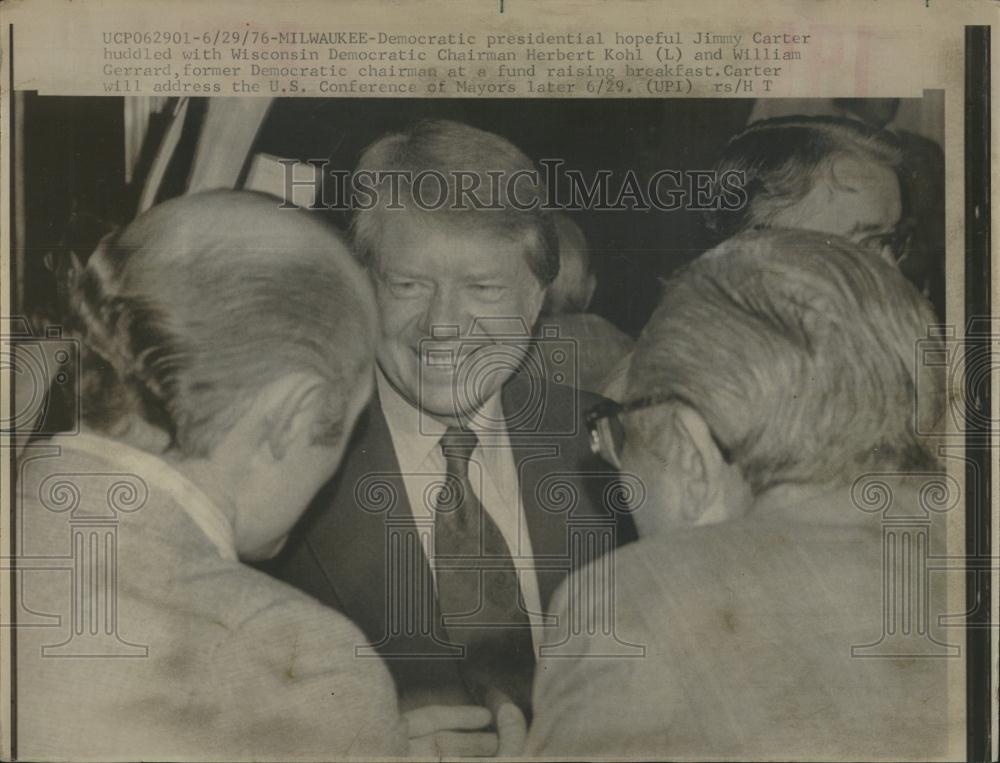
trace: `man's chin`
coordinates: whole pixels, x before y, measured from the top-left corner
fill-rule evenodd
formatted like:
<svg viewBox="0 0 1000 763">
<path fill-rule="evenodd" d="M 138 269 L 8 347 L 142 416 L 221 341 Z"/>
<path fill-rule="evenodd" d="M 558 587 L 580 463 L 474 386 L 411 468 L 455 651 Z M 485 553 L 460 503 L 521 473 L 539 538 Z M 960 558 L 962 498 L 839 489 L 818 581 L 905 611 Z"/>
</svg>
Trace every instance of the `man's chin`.
<svg viewBox="0 0 1000 763">
<path fill-rule="evenodd" d="M 418 368 L 413 376 L 405 377 L 405 383 L 399 377 L 404 375 L 386 372 L 384 365 L 383 370 L 390 384 L 405 398 L 411 403 L 433 417 L 449 421 L 473 416 L 480 410 L 486 399 L 497 391 L 493 385 L 475 384 L 476 379 L 457 379 L 454 369 L 440 367 Z M 481 397 L 486 391 L 483 386 L 491 387 L 486 398 Z"/>
<path fill-rule="evenodd" d="M 426 384 L 421 387 L 416 404 L 425 412 L 435 417 L 452 419 L 464 413 L 465 406 L 460 405 L 460 401 L 455 396 L 453 387 L 449 385 L 430 385 Z"/>
</svg>

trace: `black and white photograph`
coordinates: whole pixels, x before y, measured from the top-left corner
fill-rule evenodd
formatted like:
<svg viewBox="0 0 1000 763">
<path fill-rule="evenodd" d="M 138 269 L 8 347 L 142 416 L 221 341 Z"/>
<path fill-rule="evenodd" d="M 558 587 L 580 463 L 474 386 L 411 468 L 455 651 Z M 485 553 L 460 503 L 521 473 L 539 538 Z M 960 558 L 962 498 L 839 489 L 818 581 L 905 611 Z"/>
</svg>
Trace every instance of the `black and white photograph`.
<svg viewBox="0 0 1000 763">
<path fill-rule="evenodd" d="M 681 32 L 640 29 L 635 39 L 526 31 L 492 37 L 469 69 L 488 61 L 497 95 L 427 97 L 484 39 L 386 36 L 392 52 L 351 80 L 333 63 L 326 94 L 291 92 L 171 92 L 172 73 L 207 63 L 132 32 L 103 32 L 103 60 L 120 88 L 102 95 L 56 94 L 29 83 L 4 90 L 6 298 L 3 322 L 5 505 L 4 627 L 10 703 L 0 724 L 5 760 L 332 761 L 355 759 L 738 760 L 993 760 L 995 755 L 991 534 L 989 325 L 989 222 L 989 75 L 972 61 L 989 48 L 989 28 L 966 36 L 965 94 L 938 85 L 850 96 L 771 97 L 758 85 L 697 98 L 616 90 L 617 74 L 588 79 L 583 45 L 602 49 L 632 76 L 660 65 L 677 77 L 757 82 L 811 43 L 801 30 L 731 34 L 718 17 Z M 318 32 L 297 48 L 261 38 L 271 57 L 225 45 L 227 57 L 264 61 L 276 77 L 303 76 L 299 60 L 321 36 L 333 61 L 365 32 Z M 372 84 L 434 80 L 417 94 L 380 97 Z M 18 67 L 17 22 L 3 25 L 11 84 Z M 543 92 L 527 69 L 558 81 L 561 66 L 575 66 L 573 82 Z M 710 61 L 721 54 L 754 57 L 737 71 Z M 946 104 L 965 97 L 964 124 L 952 124 Z M 547 45 L 576 61 L 544 61 Z M 985 167 L 970 151 L 986 139 Z"/>
</svg>

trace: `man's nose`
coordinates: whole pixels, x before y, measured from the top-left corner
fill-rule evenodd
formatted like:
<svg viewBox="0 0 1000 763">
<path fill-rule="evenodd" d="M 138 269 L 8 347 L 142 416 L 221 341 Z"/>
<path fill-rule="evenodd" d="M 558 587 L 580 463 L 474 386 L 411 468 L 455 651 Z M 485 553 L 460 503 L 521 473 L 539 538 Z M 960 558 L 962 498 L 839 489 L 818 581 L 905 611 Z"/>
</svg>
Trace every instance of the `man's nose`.
<svg viewBox="0 0 1000 763">
<path fill-rule="evenodd" d="M 456 327 L 460 335 L 465 331 L 468 319 L 455 295 L 447 290 L 437 289 L 429 300 L 424 312 L 421 328 L 426 336 L 430 337 L 444 330 L 450 335 L 454 335 L 454 331 Z"/>
</svg>

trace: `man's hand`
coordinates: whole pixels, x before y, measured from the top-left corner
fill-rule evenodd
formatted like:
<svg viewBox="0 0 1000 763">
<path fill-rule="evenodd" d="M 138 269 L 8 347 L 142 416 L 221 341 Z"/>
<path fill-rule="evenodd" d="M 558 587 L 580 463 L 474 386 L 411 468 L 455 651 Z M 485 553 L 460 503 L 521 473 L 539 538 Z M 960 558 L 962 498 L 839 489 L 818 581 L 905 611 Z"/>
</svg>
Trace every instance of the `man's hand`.
<svg viewBox="0 0 1000 763">
<path fill-rule="evenodd" d="M 486 757 L 496 755 L 503 739 L 495 732 L 482 730 L 493 724 L 493 714 L 485 707 L 470 705 L 451 706 L 429 705 L 403 713 L 409 728 L 409 756 L 436 759 L 448 756 L 473 757 Z"/>
<path fill-rule="evenodd" d="M 499 739 L 496 756 L 518 756 L 523 754 L 527 735 L 527 724 L 523 713 L 517 705 L 509 702 L 498 707 L 496 718 L 496 726 Z"/>
</svg>

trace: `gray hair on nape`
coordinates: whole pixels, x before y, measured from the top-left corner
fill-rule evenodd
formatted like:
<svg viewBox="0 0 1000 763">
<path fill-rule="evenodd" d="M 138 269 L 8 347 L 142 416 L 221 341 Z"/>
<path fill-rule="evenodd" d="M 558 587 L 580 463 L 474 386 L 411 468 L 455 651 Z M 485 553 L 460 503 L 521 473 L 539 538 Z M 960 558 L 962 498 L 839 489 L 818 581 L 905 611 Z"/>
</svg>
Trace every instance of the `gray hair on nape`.
<svg viewBox="0 0 1000 763">
<path fill-rule="evenodd" d="M 673 394 L 695 408 L 732 455 L 755 493 L 781 483 L 823 483 L 849 479 L 868 468 L 915 471 L 937 464 L 926 439 L 915 431 L 919 404 L 923 420 L 941 420 L 944 404 L 943 380 L 934 370 L 917 364 L 918 341 L 927 341 L 928 326 L 937 322 L 929 304 L 896 269 L 841 238 L 805 231 L 776 230 L 744 234 L 729 240 L 702 256 L 665 284 L 663 297 L 639 339 L 628 377 L 628 398 Z"/>
</svg>

